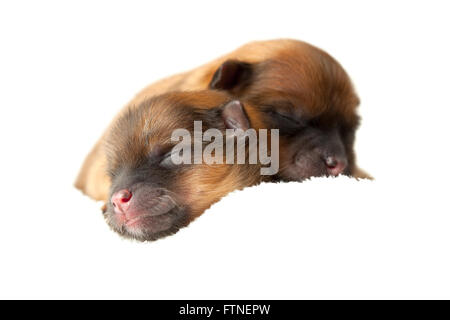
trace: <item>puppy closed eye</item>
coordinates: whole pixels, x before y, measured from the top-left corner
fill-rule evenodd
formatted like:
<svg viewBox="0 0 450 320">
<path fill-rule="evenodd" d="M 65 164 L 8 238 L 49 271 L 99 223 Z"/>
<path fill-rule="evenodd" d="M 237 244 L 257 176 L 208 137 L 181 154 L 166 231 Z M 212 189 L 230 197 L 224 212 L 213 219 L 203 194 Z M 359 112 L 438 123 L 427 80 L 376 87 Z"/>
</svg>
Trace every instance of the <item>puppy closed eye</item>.
<svg viewBox="0 0 450 320">
<path fill-rule="evenodd" d="M 195 162 L 191 155 L 193 153 L 183 147 L 181 149 L 176 146 L 174 148 L 167 152 L 159 158 L 159 166 L 166 169 L 171 169 L 171 170 L 180 168 L 184 168 L 188 165 Z M 183 152 L 188 151 L 186 155 Z"/>
<path fill-rule="evenodd" d="M 282 113 L 277 112 L 273 111 L 272 112 L 272 116 L 276 117 L 277 118 L 284 120 L 282 121 L 287 121 L 293 124 L 297 125 L 301 125 L 301 122 L 297 120 L 292 118 L 289 116 Z"/>
<path fill-rule="evenodd" d="M 171 145 L 161 145 L 154 147 L 151 151 L 148 156 L 148 163 L 151 165 L 158 165 L 164 168 L 170 169 L 175 167 L 176 165 L 172 160 L 171 155 L 173 150 L 173 146 Z"/>
<path fill-rule="evenodd" d="M 294 118 L 289 115 L 272 110 L 269 110 L 267 113 L 273 128 L 279 129 L 281 134 L 289 134 L 294 133 L 306 126 L 306 123 L 298 119 Z"/>
<path fill-rule="evenodd" d="M 162 158 L 162 159 L 159 164 L 162 167 L 167 169 L 171 169 L 175 168 L 180 165 L 174 163 L 172 159 L 172 150 L 170 150 L 170 151 L 163 155 Z"/>
<path fill-rule="evenodd" d="M 159 163 L 160 166 L 167 169 L 174 169 L 179 167 L 184 163 L 175 163 L 173 160 L 172 155 L 172 151 L 174 150 L 170 150 L 170 151 L 163 155 L 160 162 Z M 179 155 L 173 155 L 176 156 L 181 156 Z"/>
</svg>

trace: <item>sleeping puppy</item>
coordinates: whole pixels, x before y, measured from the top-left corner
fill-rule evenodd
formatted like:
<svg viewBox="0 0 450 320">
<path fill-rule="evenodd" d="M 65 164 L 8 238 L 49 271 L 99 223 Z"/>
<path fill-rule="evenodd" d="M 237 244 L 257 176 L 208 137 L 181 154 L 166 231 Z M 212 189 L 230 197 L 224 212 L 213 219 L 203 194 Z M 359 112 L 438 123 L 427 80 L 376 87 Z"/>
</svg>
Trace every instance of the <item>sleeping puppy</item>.
<svg viewBox="0 0 450 320">
<path fill-rule="evenodd" d="M 356 167 L 354 149 L 355 133 L 360 121 L 356 111 L 359 101 L 348 76 L 342 67 L 328 54 L 305 43 L 293 41 L 286 41 L 281 48 L 274 50 L 269 58 L 258 61 L 248 62 L 244 60 L 230 59 L 224 62 L 215 72 L 209 85 L 213 89 L 225 90 L 241 99 L 259 107 L 268 128 L 279 128 L 281 137 L 280 168 L 279 177 L 284 180 L 301 180 L 314 176 L 336 176 L 340 174 L 367 177 L 369 177 Z"/>
<path fill-rule="evenodd" d="M 200 215 L 215 202 L 228 193 L 234 190 L 257 184 L 266 178 L 260 174 L 260 164 L 245 164 L 207 163 L 203 161 L 195 164 L 193 159 L 184 163 L 174 163 L 172 156 L 174 148 L 177 144 L 172 137 L 173 133 L 181 129 L 194 136 L 194 121 L 202 121 L 202 133 L 213 127 L 223 133 L 228 129 L 248 130 L 251 125 L 257 127 L 261 125 L 257 114 L 252 116 L 253 120 L 249 121 L 247 115 L 254 112 L 251 106 L 243 107 L 241 103 L 218 91 L 206 91 L 202 92 L 173 92 L 142 101 L 139 105 L 130 105 L 118 115 L 86 160 L 76 182 L 77 187 L 89 195 L 106 202 L 104 209 L 104 216 L 110 227 L 123 236 L 143 241 L 154 240 L 174 233 Z M 206 146 L 201 143 L 202 152 Z"/>
<path fill-rule="evenodd" d="M 314 176 L 345 174 L 359 178 L 371 178 L 368 174 L 357 167 L 354 151 L 354 137 L 359 124 L 357 112 L 359 101 L 349 77 L 339 63 L 325 52 L 304 42 L 284 39 L 249 43 L 226 55 L 196 69 L 164 79 L 148 87 L 136 96 L 135 101 L 140 101 L 151 94 L 176 90 L 198 90 L 207 88 L 226 91 L 240 100 L 259 107 L 259 115 L 263 118 L 265 128 L 280 128 L 280 172 L 278 177 L 283 180 L 301 180 Z"/>
</svg>

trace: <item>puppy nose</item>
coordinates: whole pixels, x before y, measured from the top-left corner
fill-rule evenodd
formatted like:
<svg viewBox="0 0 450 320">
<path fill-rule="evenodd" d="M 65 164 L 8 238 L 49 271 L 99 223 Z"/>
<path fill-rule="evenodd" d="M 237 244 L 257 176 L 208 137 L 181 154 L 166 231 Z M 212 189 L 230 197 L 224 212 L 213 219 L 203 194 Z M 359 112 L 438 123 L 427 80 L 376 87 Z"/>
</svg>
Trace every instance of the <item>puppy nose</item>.
<svg viewBox="0 0 450 320">
<path fill-rule="evenodd" d="M 347 162 L 345 159 L 339 158 L 335 156 L 326 156 L 324 159 L 325 164 L 327 168 L 328 173 L 331 175 L 336 176 L 340 174 L 345 170 L 347 166 Z"/>
<path fill-rule="evenodd" d="M 114 193 L 111 198 L 111 201 L 113 206 L 116 213 L 125 213 L 127 210 L 129 206 L 129 201 L 131 200 L 132 196 L 132 195 L 131 191 L 124 189 Z"/>
</svg>

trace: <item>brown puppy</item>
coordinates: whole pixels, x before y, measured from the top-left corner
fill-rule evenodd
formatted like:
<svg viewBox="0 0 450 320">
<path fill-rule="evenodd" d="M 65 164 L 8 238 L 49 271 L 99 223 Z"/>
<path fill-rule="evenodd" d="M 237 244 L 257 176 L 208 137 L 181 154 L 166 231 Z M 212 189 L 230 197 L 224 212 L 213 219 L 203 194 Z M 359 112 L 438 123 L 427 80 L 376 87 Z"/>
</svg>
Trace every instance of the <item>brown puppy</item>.
<svg viewBox="0 0 450 320">
<path fill-rule="evenodd" d="M 249 43 L 222 57 L 191 71 L 173 76 L 149 86 L 136 96 L 135 103 L 153 94 L 175 90 L 198 90 L 207 88 L 224 90 L 243 101 L 247 101 L 258 107 L 266 128 L 280 128 L 280 169 L 279 178 L 285 180 L 301 180 L 313 176 L 345 174 L 360 178 L 371 178 L 365 172 L 357 167 L 353 149 L 355 132 L 359 124 L 357 112 L 359 101 L 349 77 L 339 63 L 324 51 L 301 41 L 284 39 Z"/>
<path fill-rule="evenodd" d="M 259 126 L 257 114 L 252 116 L 253 122 L 248 121 L 247 114 L 253 114 L 253 109 L 248 105 L 245 112 L 242 105 L 225 94 L 217 91 L 205 91 L 203 92 L 176 92 L 154 97 L 135 106 L 130 106 L 117 117 L 86 161 L 77 182 L 77 186 L 90 195 L 106 201 L 105 218 L 112 229 L 126 237 L 142 240 L 154 240 L 173 233 L 189 223 L 222 197 L 231 191 L 260 183 L 265 177 L 260 175 L 260 166 L 256 164 L 207 164 L 203 161 L 199 164 L 174 164 L 171 157 L 171 151 L 176 144 L 171 137 L 175 129 L 184 129 L 192 133 L 194 129 L 194 121 L 202 121 L 202 132 L 214 127 L 224 133 L 226 129 L 238 129 L 247 130 L 250 125 Z M 107 178 L 102 176 L 107 173 Z"/>
</svg>

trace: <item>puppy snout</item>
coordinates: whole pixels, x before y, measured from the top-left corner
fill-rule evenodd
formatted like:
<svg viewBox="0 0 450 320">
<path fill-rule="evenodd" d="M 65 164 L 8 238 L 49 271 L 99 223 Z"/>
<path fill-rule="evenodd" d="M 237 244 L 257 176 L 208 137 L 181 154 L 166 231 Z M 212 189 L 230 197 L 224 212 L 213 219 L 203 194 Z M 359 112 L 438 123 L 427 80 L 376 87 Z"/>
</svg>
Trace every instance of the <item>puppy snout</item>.
<svg viewBox="0 0 450 320">
<path fill-rule="evenodd" d="M 123 214 L 128 210 L 132 196 L 132 195 L 131 191 L 124 189 L 114 193 L 111 198 L 111 202 L 114 208 L 114 212 Z"/>
<path fill-rule="evenodd" d="M 335 156 L 327 156 L 323 159 L 326 166 L 328 174 L 334 176 L 336 176 L 342 173 L 343 173 L 347 166 L 347 160 L 341 157 Z"/>
</svg>

